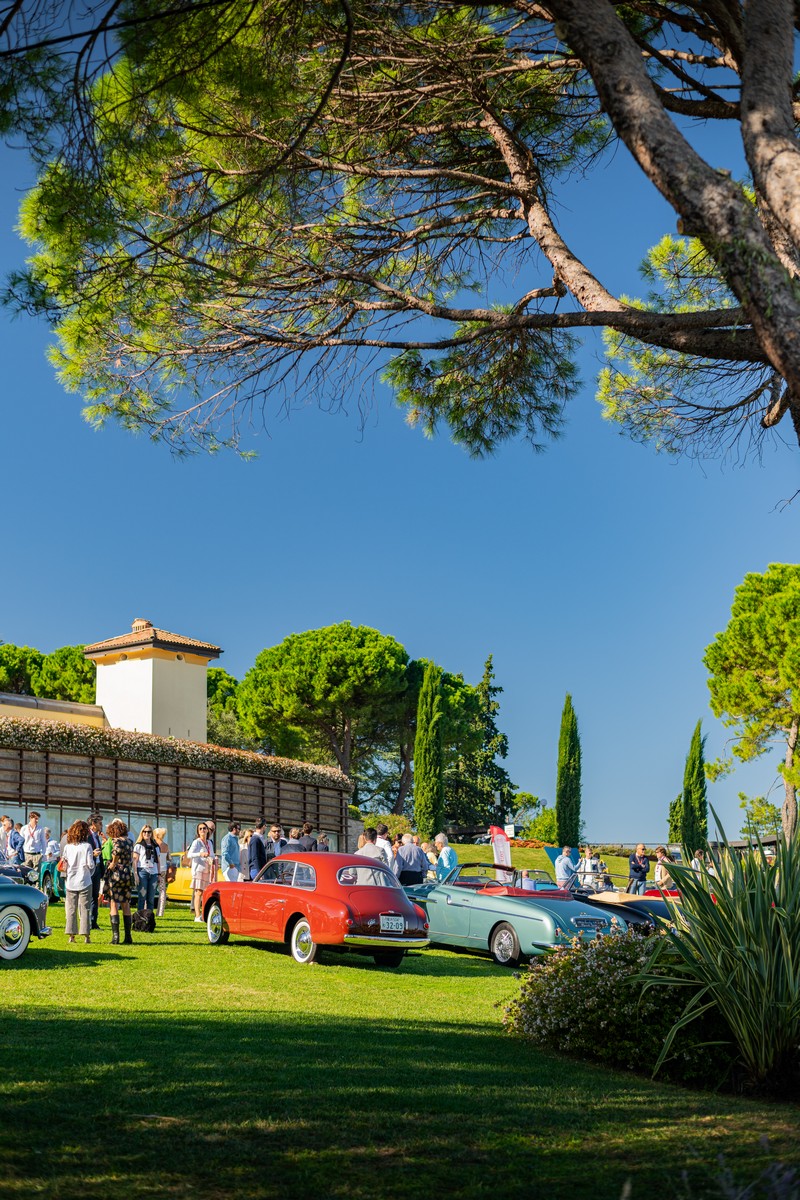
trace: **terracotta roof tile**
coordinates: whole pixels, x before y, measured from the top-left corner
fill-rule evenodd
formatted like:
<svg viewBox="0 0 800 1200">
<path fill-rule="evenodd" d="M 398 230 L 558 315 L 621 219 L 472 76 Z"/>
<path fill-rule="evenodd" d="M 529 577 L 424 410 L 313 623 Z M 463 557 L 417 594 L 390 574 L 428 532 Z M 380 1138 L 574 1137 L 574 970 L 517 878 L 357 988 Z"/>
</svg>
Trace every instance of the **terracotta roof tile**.
<svg viewBox="0 0 800 1200">
<path fill-rule="evenodd" d="M 125 634 L 101 641 L 84 647 L 84 655 L 91 656 L 114 650 L 148 646 L 159 649 L 192 651 L 206 657 L 215 658 L 222 654 L 221 647 L 157 628 L 149 624 Z"/>
</svg>

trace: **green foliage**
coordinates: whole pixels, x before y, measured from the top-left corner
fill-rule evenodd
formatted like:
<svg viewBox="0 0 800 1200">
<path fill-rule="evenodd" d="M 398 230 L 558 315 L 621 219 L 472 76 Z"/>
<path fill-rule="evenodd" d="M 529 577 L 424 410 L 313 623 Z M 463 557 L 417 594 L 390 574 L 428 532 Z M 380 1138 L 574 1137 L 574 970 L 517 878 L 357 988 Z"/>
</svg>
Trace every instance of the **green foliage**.
<svg viewBox="0 0 800 1200">
<path fill-rule="evenodd" d="M 712 1011 L 721 1018 L 751 1087 L 777 1094 L 797 1094 L 800 1087 L 800 841 L 780 838 L 774 863 L 769 862 L 760 844 L 741 853 L 731 851 L 723 833 L 723 847 L 713 875 L 673 865 L 670 870 L 681 893 L 680 910 L 675 909 L 679 930 L 667 932 L 658 944 L 652 965 L 640 978 L 659 1000 L 666 985 L 689 989 L 683 1012 L 673 1025 L 658 1062 L 668 1058 L 674 1037 Z"/>
<path fill-rule="evenodd" d="M 377 813 L 369 815 L 366 824 L 376 826 L 382 823 L 387 825 L 389 832 L 388 836 L 390 840 L 394 838 L 396 834 L 403 834 L 412 832 L 412 827 L 411 822 L 405 814 L 389 813 Z"/>
<path fill-rule="evenodd" d="M 672 835 L 672 820 L 670 824 L 670 840 L 678 843 L 692 855 L 697 848 L 705 847 L 708 835 L 708 810 L 704 752 L 705 738 L 701 736 L 701 721 L 698 721 L 693 733 L 684 771 L 683 792 L 681 797 L 679 835 L 676 839 Z"/>
<path fill-rule="evenodd" d="M 448 822 L 467 825 L 483 824 L 502 819 L 511 802 L 515 786 L 508 773 L 498 760 L 507 758 L 508 738 L 498 729 L 497 718 L 500 708 L 499 697 L 504 689 L 494 683 L 493 658 L 490 654 L 485 662 L 482 679 L 468 701 L 473 702 L 470 715 L 471 740 L 465 728 L 459 748 L 463 752 L 457 757 L 452 757 L 445 778 L 446 814 Z M 500 809 L 496 806 L 499 792 Z"/>
<path fill-rule="evenodd" d="M 562 430 L 565 404 L 575 395 L 580 385 L 573 359 L 577 342 L 571 335 L 556 331 L 512 330 L 502 336 L 487 336 L 487 327 L 472 323 L 456 328 L 455 335 L 466 343 L 435 356 L 410 349 L 393 359 L 384 373 L 384 380 L 394 389 L 399 404 L 406 409 L 409 425 L 422 427 L 427 437 L 434 437 L 440 424 L 449 427 L 453 441 L 464 446 L 473 457 L 480 458 L 492 453 L 503 440 L 521 435 L 536 451 L 543 449 L 543 441 L 557 438 Z"/>
<path fill-rule="evenodd" d="M 254 749 L 245 734 L 234 709 L 222 707 L 214 707 L 210 700 L 207 704 L 207 732 L 206 739 L 209 744 L 219 746 L 237 749 Z"/>
<path fill-rule="evenodd" d="M 345 623 L 291 635 L 277 646 L 262 651 L 238 688 L 237 701 L 241 724 L 247 736 L 286 752 L 289 747 L 296 747 L 305 756 L 335 763 L 357 781 L 366 759 L 385 745 L 387 729 L 402 702 L 405 691 L 408 654 L 396 640 L 369 628 Z"/>
<path fill-rule="evenodd" d="M 683 832 L 683 791 L 669 804 L 668 817 L 668 840 L 670 844 L 683 845 L 682 830 Z M 696 845 L 693 849 L 697 849 Z"/>
<path fill-rule="evenodd" d="M 800 725 L 800 689 L 796 686 L 800 673 L 800 565 L 772 563 L 764 574 L 749 573 L 736 590 L 730 622 L 707 649 L 703 660 L 708 670 L 712 711 L 736 732 L 732 755 L 745 762 L 761 756 L 776 742 L 783 742 L 786 758 L 780 769 L 786 786 L 782 825 L 788 837 L 794 835 L 797 819 L 795 789 L 800 779 L 794 748 Z M 730 757 L 709 766 L 711 779 L 731 768 Z"/>
<path fill-rule="evenodd" d="M 558 824 L 556 808 L 544 806 L 540 812 L 533 818 L 525 828 L 522 835 L 526 839 L 537 839 L 552 845 L 565 844 L 563 841 L 559 842 L 558 835 Z"/>
<path fill-rule="evenodd" d="M 627 436 L 670 453 L 678 453 L 693 444 L 710 450 L 716 442 L 736 438 L 748 408 L 760 414 L 765 406 L 764 392 L 773 375 L 764 363 L 722 362 L 712 353 L 705 359 L 697 354 L 647 344 L 610 328 L 603 332 L 608 363 L 600 372 L 598 394 L 605 418 L 618 424 Z M 719 266 L 699 239 L 666 235 L 649 252 L 640 269 L 643 279 L 651 285 L 645 301 L 622 297 L 632 307 L 663 313 L 690 313 L 733 308 L 738 302 L 724 283 Z"/>
<path fill-rule="evenodd" d="M 40 697 L 86 704 L 94 704 L 96 700 L 96 666 L 94 662 L 85 658 L 82 646 L 64 646 L 49 654 L 44 656 L 34 678 L 35 694 Z"/>
<path fill-rule="evenodd" d="M 624 936 L 608 936 L 589 943 L 575 942 L 533 959 L 516 996 L 504 1009 L 504 1026 L 509 1033 L 529 1040 L 532 1044 L 576 1058 L 594 1060 L 623 1070 L 650 1071 L 661 1054 L 665 1039 L 684 1006 L 685 992 L 677 986 L 663 987 L 657 993 L 644 991 L 634 978 L 642 972 L 650 971 L 657 938 L 647 939 L 631 932 Z M 724 1080 L 727 1070 L 727 1055 L 718 1048 L 710 1048 L 702 1043 L 724 1031 L 720 1023 L 707 1016 L 702 1030 L 696 1028 L 676 1042 L 664 1073 L 678 1082 L 715 1086 Z"/>
<path fill-rule="evenodd" d="M 419 699 L 415 747 L 414 823 L 419 834 L 424 840 L 430 840 L 441 827 L 444 815 L 441 674 L 441 669 L 430 662 L 426 668 Z"/>
<path fill-rule="evenodd" d="M 741 838 L 754 838 L 778 835 L 781 829 L 781 809 L 770 802 L 763 796 L 750 798 L 740 791 L 739 796 L 740 803 L 739 807 L 744 810 L 745 816 L 740 832 Z"/>
<path fill-rule="evenodd" d="M 44 656 L 37 650 L 27 646 L 18 646 L 8 643 L 0 643 L 0 692 L 22 695 L 35 695 L 35 679 L 41 667 Z"/>
<path fill-rule="evenodd" d="M 515 824 L 525 824 L 534 819 L 542 810 L 546 806 L 546 802 L 529 792 L 519 790 L 511 797 L 509 805 L 512 818 Z"/>
<path fill-rule="evenodd" d="M 557 844 L 575 846 L 579 845 L 581 829 L 581 749 L 577 718 L 569 692 L 565 698 L 561 721 L 558 750 L 555 812 L 557 821 Z"/>
<path fill-rule="evenodd" d="M 207 697 L 210 706 L 216 711 L 226 710 L 236 713 L 236 700 L 239 683 L 237 679 L 221 667 L 209 667 L 206 674 Z"/>
</svg>

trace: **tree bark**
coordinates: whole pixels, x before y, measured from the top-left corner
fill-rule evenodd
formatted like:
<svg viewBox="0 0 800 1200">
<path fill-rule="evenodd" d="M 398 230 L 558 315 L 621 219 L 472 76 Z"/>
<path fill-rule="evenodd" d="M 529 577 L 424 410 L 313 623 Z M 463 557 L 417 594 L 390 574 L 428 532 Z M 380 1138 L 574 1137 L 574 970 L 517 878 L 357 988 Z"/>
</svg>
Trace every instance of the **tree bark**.
<svg viewBox="0 0 800 1200">
<path fill-rule="evenodd" d="M 749 0 L 745 8 L 745 54 L 742 76 L 741 120 L 744 148 L 756 187 L 766 198 L 771 209 L 796 246 L 800 246 L 800 211 L 796 202 L 800 184 L 800 151 L 796 139 L 791 90 L 793 69 L 793 5 L 790 0 Z"/>
<path fill-rule="evenodd" d="M 616 131 L 653 184 L 680 215 L 687 233 L 700 237 L 718 263 L 731 290 L 739 298 L 770 361 L 785 379 L 791 394 L 800 394 L 800 305 L 786 269 L 779 260 L 754 209 L 737 184 L 715 171 L 701 158 L 665 112 L 649 79 L 640 51 L 608 0 L 550 0 L 549 8 L 559 23 L 562 37 L 587 65 L 602 104 Z"/>
</svg>

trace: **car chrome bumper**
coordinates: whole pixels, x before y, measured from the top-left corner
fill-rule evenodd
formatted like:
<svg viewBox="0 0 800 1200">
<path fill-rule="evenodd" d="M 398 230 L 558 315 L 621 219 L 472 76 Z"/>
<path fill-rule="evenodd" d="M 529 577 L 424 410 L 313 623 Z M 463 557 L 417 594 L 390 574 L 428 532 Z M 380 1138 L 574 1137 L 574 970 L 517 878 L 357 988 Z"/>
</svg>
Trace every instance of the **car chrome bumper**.
<svg viewBox="0 0 800 1200">
<path fill-rule="evenodd" d="M 418 937 L 411 938 L 388 935 L 372 936 L 353 934 L 344 934 L 344 944 L 349 945 L 380 948 L 381 947 L 424 948 L 430 944 L 430 939 L 426 937 L 422 938 Z"/>
<path fill-rule="evenodd" d="M 38 937 L 41 939 L 50 936 L 54 930 L 51 927 L 43 926 L 38 931 Z"/>
</svg>

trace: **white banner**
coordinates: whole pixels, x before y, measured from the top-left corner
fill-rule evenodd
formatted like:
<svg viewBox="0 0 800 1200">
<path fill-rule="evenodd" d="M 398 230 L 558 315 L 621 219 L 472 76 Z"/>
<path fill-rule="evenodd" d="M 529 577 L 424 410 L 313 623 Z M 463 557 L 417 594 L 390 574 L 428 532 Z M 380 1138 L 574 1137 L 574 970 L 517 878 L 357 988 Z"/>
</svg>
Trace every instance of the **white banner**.
<svg viewBox="0 0 800 1200">
<path fill-rule="evenodd" d="M 511 854 L 509 837 L 504 830 L 497 826 L 490 826 L 489 833 L 493 850 L 493 864 L 511 867 Z M 513 872 L 497 870 L 496 875 L 498 882 L 509 886 L 513 881 Z"/>
</svg>

